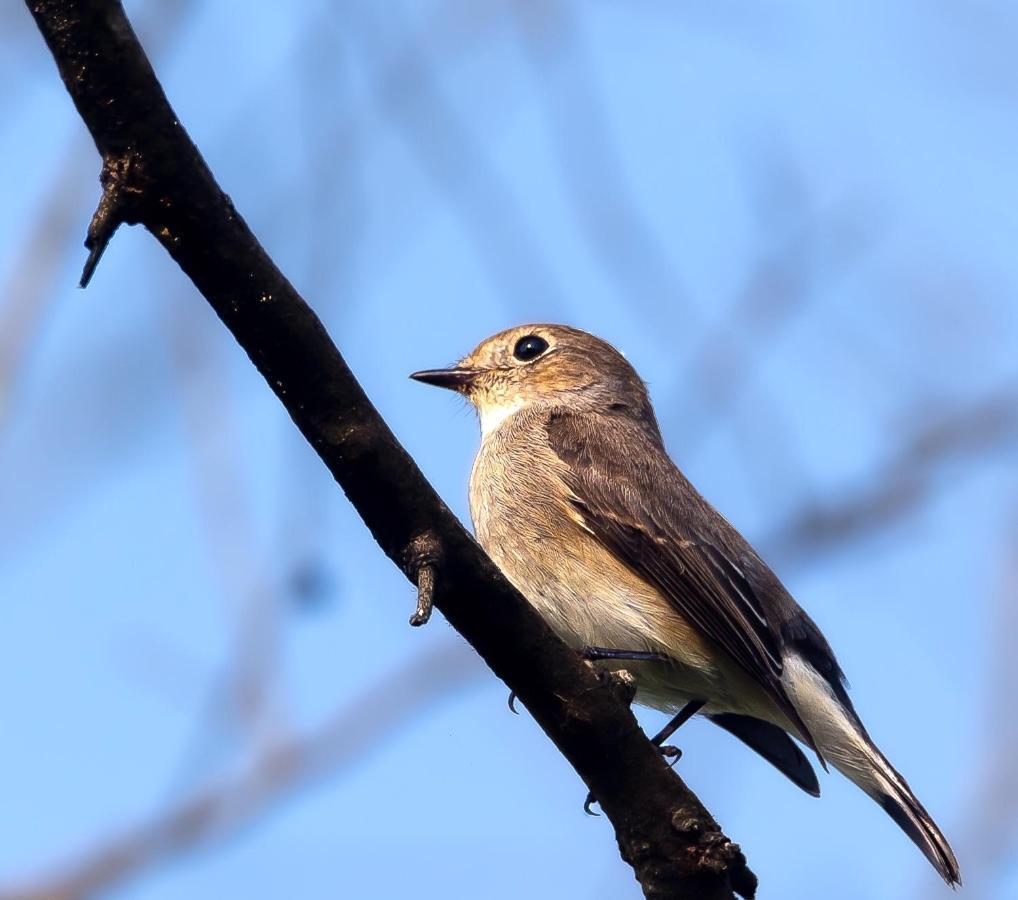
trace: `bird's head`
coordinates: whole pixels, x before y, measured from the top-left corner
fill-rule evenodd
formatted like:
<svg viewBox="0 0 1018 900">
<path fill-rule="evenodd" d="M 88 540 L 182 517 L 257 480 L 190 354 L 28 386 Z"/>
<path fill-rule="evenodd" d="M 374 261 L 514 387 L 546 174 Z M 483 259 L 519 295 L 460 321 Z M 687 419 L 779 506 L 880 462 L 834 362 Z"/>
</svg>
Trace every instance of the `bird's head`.
<svg viewBox="0 0 1018 900">
<path fill-rule="evenodd" d="M 422 382 L 454 390 L 466 397 L 478 410 L 483 434 L 489 433 L 516 411 L 537 405 L 565 407 L 575 411 L 594 410 L 625 412 L 654 421 L 644 382 L 619 351 L 606 342 L 584 331 L 561 325 L 533 324 L 508 329 L 485 340 L 471 353 L 451 368 L 414 372 L 410 377 Z"/>
</svg>

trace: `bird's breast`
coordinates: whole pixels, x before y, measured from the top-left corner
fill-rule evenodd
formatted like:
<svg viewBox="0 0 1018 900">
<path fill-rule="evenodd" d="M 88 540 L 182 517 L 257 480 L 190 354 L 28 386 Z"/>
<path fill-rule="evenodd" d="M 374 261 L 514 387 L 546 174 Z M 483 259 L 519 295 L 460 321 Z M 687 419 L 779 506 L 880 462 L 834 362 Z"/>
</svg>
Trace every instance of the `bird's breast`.
<svg viewBox="0 0 1018 900">
<path fill-rule="evenodd" d="M 527 597 L 564 641 L 575 647 L 592 646 L 668 653 L 681 663 L 706 671 L 713 669 L 712 651 L 705 641 L 656 590 L 610 553 L 585 527 L 571 502 L 563 477 L 563 463 L 541 439 L 541 434 L 523 433 L 504 426 L 484 438 L 473 468 L 470 486 L 470 509 L 478 541 L 516 588 Z"/>
</svg>

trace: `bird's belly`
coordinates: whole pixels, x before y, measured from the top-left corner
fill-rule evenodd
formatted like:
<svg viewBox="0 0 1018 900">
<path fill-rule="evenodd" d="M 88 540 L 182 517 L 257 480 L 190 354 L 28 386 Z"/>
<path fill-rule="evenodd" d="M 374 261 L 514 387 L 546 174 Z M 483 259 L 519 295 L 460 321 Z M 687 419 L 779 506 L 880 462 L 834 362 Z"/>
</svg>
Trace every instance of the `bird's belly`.
<svg viewBox="0 0 1018 900">
<path fill-rule="evenodd" d="M 509 580 L 533 605 L 559 637 L 574 648 L 597 647 L 626 651 L 653 652 L 667 656 L 670 662 L 616 661 L 598 666 L 628 669 L 637 679 L 637 702 L 667 711 L 678 709 L 691 699 L 709 702 L 708 711 L 729 711 L 760 715 L 760 707 L 774 707 L 759 686 L 719 647 L 701 634 L 655 587 L 643 580 L 592 536 L 564 502 L 565 488 L 558 489 L 549 471 L 546 481 L 521 478 L 506 480 L 505 470 L 541 473 L 540 448 L 501 447 L 490 437 L 477 457 L 471 481 L 471 512 L 479 542 Z M 498 460 L 500 454 L 523 453 L 526 459 Z"/>
<path fill-rule="evenodd" d="M 738 667 L 688 623 L 658 591 L 597 545 L 580 538 L 560 543 L 546 539 L 521 540 L 517 533 L 504 540 L 487 529 L 477 529 L 482 545 L 508 578 L 532 604 L 562 640 L 574 648 L 597 647 L 626 651 L 653 652 L 668 656 L 670 662 L 619 660 L 597 663 L 599 668 L 628 670 L 637 678 L 637 703 L 666 711 L 676 711 L 691 699 L 711 701 L 714 711 L 747 711 L 739 694 L 745 690 Z"/>
<path fill-rule="evenodd" d="M 656 591 L 607 554 L 588 553 L 579 540 L 562 546 L 546 541 L 513 541 L 506 544 L 482 541 L 486 549 L 505 574 L 565 642 L 576 648 L 591 646 L 640 651 L 664 651 L 662 643 L 677 644 L 697 658 L 691 662 L 709 664 L 706 654 L 699 652 L 699 641 L 683 627 L 684 623 Z"/>
</svg>

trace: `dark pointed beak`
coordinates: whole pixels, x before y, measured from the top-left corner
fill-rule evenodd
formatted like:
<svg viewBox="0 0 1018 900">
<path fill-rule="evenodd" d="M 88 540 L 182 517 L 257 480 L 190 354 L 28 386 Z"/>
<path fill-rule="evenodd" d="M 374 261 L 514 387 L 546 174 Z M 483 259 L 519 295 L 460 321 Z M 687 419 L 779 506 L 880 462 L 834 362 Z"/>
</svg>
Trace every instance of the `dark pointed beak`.
<svg viewBox="0 0 1018 900">
<path fill-rule="evenodd" d="M 467 387 L 478 373 L 478 370 L 454 367 L 445 369 L 424 370 L 413 373 L 408 377 L 418 381 L 435 386 L 458 391 Z"/>
</svg>

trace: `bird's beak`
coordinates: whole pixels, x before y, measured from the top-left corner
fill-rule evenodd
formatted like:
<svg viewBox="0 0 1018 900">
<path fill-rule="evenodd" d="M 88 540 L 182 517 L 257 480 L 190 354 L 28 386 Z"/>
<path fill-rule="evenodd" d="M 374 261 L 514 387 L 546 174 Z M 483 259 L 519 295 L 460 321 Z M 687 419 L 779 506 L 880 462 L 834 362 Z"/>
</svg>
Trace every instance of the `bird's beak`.
<svg viewBox="0 0 1018 900">
<path fill-rule="evenodd" d="M 479 370 L 457 367 L 444 369 L 424 370 L 412 373 L 409 377 L 420 382 L 452 390 L 461 391 L 468 387 L 474 378 L 479 374 Z"/>
</svg>

